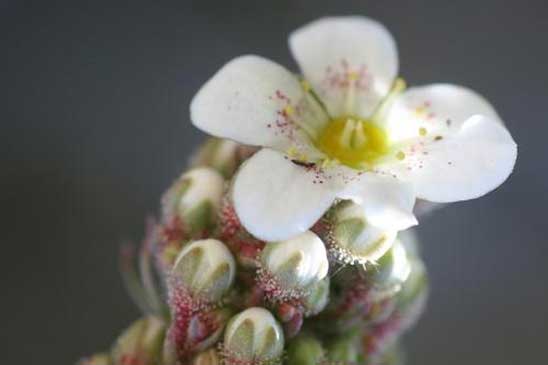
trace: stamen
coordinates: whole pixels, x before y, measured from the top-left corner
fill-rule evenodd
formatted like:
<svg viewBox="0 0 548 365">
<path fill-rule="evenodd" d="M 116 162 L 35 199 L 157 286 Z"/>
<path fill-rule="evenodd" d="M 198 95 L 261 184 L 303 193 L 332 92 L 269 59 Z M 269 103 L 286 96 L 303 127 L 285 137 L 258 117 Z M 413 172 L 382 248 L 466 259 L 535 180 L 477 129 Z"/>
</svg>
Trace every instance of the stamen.
<svg viewBox="0 0 548 365">
<path fill-rule="evenodd" d="M 376 164 L 386 157 L 395 158 L 402 160 L 406 157 L 403 151 L 396 152 L 395 157 L 392 151 L 397 151 L 397 149 L 389 148 L 387 135 L 381 127 L 390 109 L 400 93 L 405 89 L 406 85 L 403 79 L 399 78 L 395 80 L 389 93 L 378 106 L 370 118 L 364 119 L 352 115 L 354 104 L 356 81 L 360 75 L 350 72 L 346 74 L 346 97 L 344 107 L 348 113 L 344 116 L 330 119 L 328 123 L 314 140 L 316 147 L 327 155 L 326 160 L 333 160 L 356 169 L 365 170 L 371 169 Z M 420 131 L 420 135 L 426 135 L 426 131 Z"/>
<path fill-rule="evenodd" d="M 372 121 L 379 124 L 385 119 L 387 114 L 397 97 L 405 90 L 406 86 L 405 81 L 401 78 L 397 78 L 394 82 L 390 91 L 384 99 L 378 106 L 374 112 L 371 118 Z"/>
<path fill-rule="evenodd" d="M 288 116 L 292 116 L 294 113 L 294 109 L 291 105 L 287 105 L 284 109 L 284 111 L 287 115 Z"/>
<path fill-rule="evenodd" d="M 352 136 L 351 145 L 352 148 L 359 148 L 363 146 L 366 143 L 367 139 L 363 126 L 363 123 L 357 123 L 356 128 L 355 126 L 354 132 Z"/>
<path fill-rule="evenodd" d="M 345 125 L 344 124 L 344 129 L 339 139 L 341 145 L 347 148 L 349 148 L 350 147 L 352 135 L 355 127 L 355 123 L 353 119 L 347 119 Z"/>
<path fill-rule="evenodd" d="M 305 93 L 308 93 L 311 89 L 310 83 L 307 81 L 303 79 L 300 81 L 301 85 L 301 86 Z"/>
<path fill-rule="evenodd" d="M 348 74 L 348 78 L 347 81 L 348 85 L 346 90 L 345 107 L 345 112 L 347 115 L 351 115 L 354 111 L 356 88 L 356 84 L 355 80 L 356 80 L 358 75 L 352 72 Z"/>
<path fill-rule="evenodd" d="M 336 160 L 345 165 L 358 169 L 369 169 L 377 160 L 388 152 L 387 140 L 385 132 L 371 121 L 352 117 L 342 117 L 331 120 L 315 142 L 318 149 L 325 153 L 330 160 Z"/>
</svg>

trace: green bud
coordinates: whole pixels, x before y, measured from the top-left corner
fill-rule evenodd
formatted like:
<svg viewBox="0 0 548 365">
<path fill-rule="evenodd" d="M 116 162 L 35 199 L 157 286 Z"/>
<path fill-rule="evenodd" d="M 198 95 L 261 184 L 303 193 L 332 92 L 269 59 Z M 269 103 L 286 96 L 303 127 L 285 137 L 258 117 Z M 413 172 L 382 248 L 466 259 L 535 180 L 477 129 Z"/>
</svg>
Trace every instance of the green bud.
<svg viewBox="0 0 548 365">
<path fill-rule="evenodd" d="M 410 261 L 411 263 L 410 275 L 403 285 L 401 290 L 396 298 L 398 311 L 399 311 L 402 318 L 402 332 L 413 326 L 423 312 L 428 295 L 428 279 L 426 270 L 424 265 L 420 259 L 417 258 Z"/>
<path fill-rule="evenodd" d="M 155 317 L 150 316 L 141 319 L 135 322 L 120 335 L 112 349 L 111 356 L 113 364 L 125 364 L 129 363 L 153 365 L 160 364 L 159 360 L 165 333 L 165 326 L 162 320 Z"/>
<path fill-rule="evenodd" d="M 319 340 L 312 336 L 307 334 L 301 334 L 289 342 L 287 353 L 287 363 L 291 365 L 317 365 L 322 363 L 325 359 L 325 352 Z"/>
<path fill-rule="evenodd" d="M 303 298 L 303 304 L 306 310 L 305 315 L 310 316 L 315 315 L 321 312 L 327 305 L 329 301 L 329 297 L 330 281 L 328 277 L 326 277 L 319 281 L 308 287 L 306 292 Z"/>
<path fill-rule="evenodd" d="M 193 296 L 201 298 L 208 302 L 217 302 L 226 294 L 231 287 L 234 281 L 236 266 L 234 258 L 226 246 L 220 241 L 213 239 L 200 240 L 195 241 L 184 247 L 177 258 L 172 270 L 173 277 Z"/>
<path fill-rule="evenodd" d="M 392 245 L 396 237 L 397 231 L 387 231 L 374 226 L 369 223 L 362 208 L 350 200 L 346 200 L 339 203 L 330 210 L 327 215 L 327 219 L 330 227 L 330 241 L 334 254 L 340 261 L 351 264 L 363 264 L 374 262 L 383 256 Z"/>
<path fill-rule="evenodd" d="M 205 166 L 213 168 L 223 175 L 227 179 L 231 177 L 238 167 L 240 160 L 239 151 L 240 145 L 230 140 L 215 138 L 209 138 L 202 146 L 194 157 L 192 163 L 193 166 Z"/>
<path fill-rule="evenodd" d="M 403 283 L 408 279 L 411 271 L 411 264 L 404 246 L 399 240 L 396 240 L 390 250 L 378 260 L 376 265 L 372 265 L 368 267 L 367 272 L 374 285 L 374 292 L 377 299 L 380 300 L 396 294 L 401 288 Z"/>
<path fill-rule="evenodd" d="M 232 318 L 226 326 L 224 338 L 224 349 L 225 363 L 229 365 L 240 364 L 253 361 L 253 364 L 261 365 L 264 364 L 280 364 L 284 346 L 284 337 L 282 328 L 270 312 L 263 308 L 253 307 L 245 310 Z"/>
<path fill-rule="evenodd" d="M 217 350 L 213 349 L 209 349 L 209 350 L 202 352 L 195 356 L 193 360 L 192 365 L 219 365 L 221 364 L 221 360 Z"/>
<path fill-rule="evenodd" d="M 201 233 L 213 228 L 216 223 L 224 191 L 224 179 L 216 170 L 206 167 L 199 167 L 191 170 L 182 175 L 172 186 L 163 197 L 163 210 L 164 220 L 167 225 L 174 224 L 174 220 L 181 225 L 181 229 L 192 236 L 197 233 Z"/>
<path fill-rule="evenodd" d="M 107 354 L 99 353 L 101 354 L 95 354 L 89 357 L 82 359 L 78 362 L 78 365 L 112 365 L 111 360 L 109 355 Z"/>
<path fill-rule="evenodd" d="M 190 318 L 184 318 L 184 314 L 180 312 L 176 312 L 172 314 L 173 320 L 170 327 L 167 332 L 162 354 L 163 360 L 162 365 L 179 365 L 183 364 L 187 365 L 215 365 L 220 364 L 219 354 L 211 348 L 220 340 L 226 323 L 230 317 L 230 310 L 223 308 L 208 312 L 202 311 L 194 315 Z"/>
<path fill-rule="evenodd" d="M 284 290 L 302 290 L 316 283 L 326 277 L 329 268 L 329 264 L 324 244 L 317 235 L 308 231 L 288 240 L 274 243 L 268 243 L 262 253 L 261 260 L 263 266 L 276 280 Z"/>
<path fill-rule="evenodd" d="M 351 334 L 336 339 L 329 344 L 327 350 L 327 356 L 330 361 L 335 363 L 348 364 L 361 364 L 363 359 L 363 355 L 362 346 L 359 340 L 359 336 L 353 335 L 355 334 Z"/>
<path fill-rule="evenodd" d="M 405 357 L 403 352 L 398 343 L 396 343 L 382 353 L 379 360 L 373 363 L 375 364 L 384 365 L 403 365 L 405 362 Z"/>
</svg>

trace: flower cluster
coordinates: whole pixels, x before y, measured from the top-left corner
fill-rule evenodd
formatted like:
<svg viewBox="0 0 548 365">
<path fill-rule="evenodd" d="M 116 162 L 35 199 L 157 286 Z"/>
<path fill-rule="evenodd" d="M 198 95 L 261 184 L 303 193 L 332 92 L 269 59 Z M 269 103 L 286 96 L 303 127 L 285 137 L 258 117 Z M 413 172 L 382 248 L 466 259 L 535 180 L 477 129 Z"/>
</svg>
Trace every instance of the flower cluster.
<svg viewBox="0 0 548 365">
<path fill-rule="evenodd" d="M 213 135 L 197 152 L 190 166 L 164 194 L 160 221 L 152 221 L 138 256 L 127 248 L 122 251 L 121 267 L 128 290 L 145 315 L 119 336 L 111 351 L 81 360 L 84 365 L 320 365 L 379 365 L 400 364 L 402 356 L 397 340 L 419 317 L 427 297 L 427 277 L 414 233 L 408 229 L 418 223 L 416 208 L 479 197 L 499 186 L 512 172 L 517 153 L 516 145 L 493 108 L 482 97 L 463 87 L 440 84 L 407 89 L 398 72 L 397 48 L 389 32 L 376 21 L 361 17 L 322 18 L 292 33 L 288 44 L 303 73 L 297 76 L 269 60 L 256 56 L 242 56 L 228 63 L 202 87 L 191 103 L 191 121 L 199 128 Z"/>
</svg>

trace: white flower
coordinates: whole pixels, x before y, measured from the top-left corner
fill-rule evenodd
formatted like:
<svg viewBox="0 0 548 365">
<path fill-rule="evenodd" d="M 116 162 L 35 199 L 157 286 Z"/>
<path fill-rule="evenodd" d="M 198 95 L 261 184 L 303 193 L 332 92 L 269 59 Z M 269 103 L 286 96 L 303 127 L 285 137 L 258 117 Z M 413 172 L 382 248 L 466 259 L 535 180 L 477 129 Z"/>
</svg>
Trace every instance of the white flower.
<svg viewBox="0 0 548 365">
<path fill-rule="evenodd" d="M 243 56 L 229 62 L 198 92 L 191 104 L 191 119 L 196 126 L 213 135 L 246 144 L 265 147 L 243 164 L 235 178 L 232 194 L 237 214 L 248 231 L 257 237 L 268 241 L 283 240 L 305 231 L 318 220 L 337 198 L 350 199 L 361 205 L 370 223 L 384 230 L 402 230 L 417 223 L 412 211 L 416 198 L 437 202 L 449 202 L 476 198 L 498 187 L 511 174 L 517 154 L 516 144 L 489 103 L 471 90 L 454 85 L 438 84 L 407 89 L 398 75 L 398 60 L 395 42 L 387 30 L 377 22 L 363 17 L 336 17 L 320 19 L 294 32 L 289 39 L 290 48 L 300 67 L 305 81 L 301 81 L 282 66 L 258 56 Z"/>
</svg>

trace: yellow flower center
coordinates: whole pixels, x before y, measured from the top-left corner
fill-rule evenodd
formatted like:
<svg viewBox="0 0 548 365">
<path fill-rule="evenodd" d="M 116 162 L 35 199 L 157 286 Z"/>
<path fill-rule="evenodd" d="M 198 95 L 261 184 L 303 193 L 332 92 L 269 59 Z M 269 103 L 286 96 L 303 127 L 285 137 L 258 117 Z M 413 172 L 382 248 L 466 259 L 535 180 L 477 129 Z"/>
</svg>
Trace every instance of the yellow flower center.
<svg viewBox="0 0 548 365">
<path fill-rule="evenodd" d="M 336 160 L 345 165 L 358 169 L 368 169 L 372 167 L 377 160 L 388 152 L 388 139 L 385 131 L 370 120 L 357 118 L 352 116 L 333 118 L 321 132 L 316 141 L 316 146 L 330 158 Z"/>
</svg>

